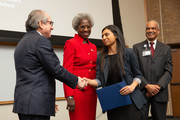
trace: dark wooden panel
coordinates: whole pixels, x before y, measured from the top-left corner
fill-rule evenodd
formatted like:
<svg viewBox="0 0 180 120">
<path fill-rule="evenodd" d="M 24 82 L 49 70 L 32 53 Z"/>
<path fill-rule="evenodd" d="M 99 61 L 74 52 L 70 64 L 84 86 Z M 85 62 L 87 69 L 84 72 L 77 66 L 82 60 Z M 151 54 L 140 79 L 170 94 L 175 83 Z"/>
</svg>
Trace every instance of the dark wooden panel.
<svg viewBox="0 0 180 120">
<path fill-rule="evenodd" d="M 172 50 L 172 55 L 173 69 L 173 77 L 171 83 L 180 83 L 180 49 L 176 49 Z"/>
<path fill-rule="evenodd" d="M 171 90 L 172 100 L 173 116 L 176 117 L 180 117 L 180 49 L 172 49 L 172 53 L 173 69 L 173 77 L 171 83 Z"/>
<path fill-rule="evenodd" d="M 171 89 L 172 101 L 173 115 L 175 117 L 180 117 L 180 85 L 173 85 L 172 87 L 171 85 Z"/>
</svg>

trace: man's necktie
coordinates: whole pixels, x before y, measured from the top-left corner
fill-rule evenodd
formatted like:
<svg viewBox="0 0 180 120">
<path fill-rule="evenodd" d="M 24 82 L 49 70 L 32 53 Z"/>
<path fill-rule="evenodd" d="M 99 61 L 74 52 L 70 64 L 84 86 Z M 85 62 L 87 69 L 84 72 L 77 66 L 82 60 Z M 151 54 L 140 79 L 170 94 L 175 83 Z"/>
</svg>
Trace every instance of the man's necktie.
<svg viewBox="0 0 180 120">
<path fill-rule="evenodd" d="M 154 47 L 153 46 L 154 42 L 150 42 L 151 47 L 150 45 L 151 52 L 152 58 L 154 55 Z"/>
</svg>

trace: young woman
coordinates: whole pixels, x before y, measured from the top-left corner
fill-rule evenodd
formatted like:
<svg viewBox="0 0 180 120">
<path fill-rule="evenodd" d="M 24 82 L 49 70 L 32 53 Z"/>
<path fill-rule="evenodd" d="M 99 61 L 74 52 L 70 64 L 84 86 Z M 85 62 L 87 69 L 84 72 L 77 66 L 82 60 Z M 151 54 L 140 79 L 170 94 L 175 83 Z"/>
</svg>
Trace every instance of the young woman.
<svg viewBox="0 0 180 120">
<path fill-rule="evenodd" d="M 102 50 L 98 56 L 97 58 L 97 62 L 96 79 L 93 80 L 87 79 L 88 84 L 95 87 L 99 87 L 101 86 L 103 87 L 111 85 L 122 81 L 126 81 L 127 85 L 128 86 L 126 86 L 120 90 L 120 94 L 124 95 L 128 95 L 129 94 L 131 98 L 133 104 L 116 108 L 111 110 L 107 111 L 108 120 L 140 120 L 141 118 L 141 114 L 140 110 L 143 105 L 145 102 L 145 100 L 142 94 L 139 90 L 137 86 L 141 83 L 141 73 L 139 69 L 138 63 L 135 56 L 133 52 L 130 48 L 126 48 L 125 45 L 124 37 L 123 37 L 122 33 L 117 26 L 111 25 L 107 25 L 102 31 L 102 38 L 103 46 Z"/>
</svg>

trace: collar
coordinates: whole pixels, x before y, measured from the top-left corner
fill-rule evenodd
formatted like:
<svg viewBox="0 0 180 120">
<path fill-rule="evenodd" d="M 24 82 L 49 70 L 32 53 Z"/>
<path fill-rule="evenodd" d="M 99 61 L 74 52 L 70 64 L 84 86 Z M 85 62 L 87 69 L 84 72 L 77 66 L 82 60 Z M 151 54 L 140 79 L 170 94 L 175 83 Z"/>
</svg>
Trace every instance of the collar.
<svg viewBox="0 0 180 120">
<path fill-rule="evenodd" d="M 149 42 L 154 42 L 154 44 L 155 46 L 157 42 L 157 38 L 153 41 L 151 41 L 147 39 L 148 43 L 149 44 L 151 43 Z"/>
<path fill-rule="evenodd" d="M 78 40 L 76 41 L 78 41 L 83 44 L 84 39 L 80 36 L 77 34 L 75 34 L 74 38 Z M 87 43 L 89 44 L 89 39 L 87 39 Z"/>
<path fill-rule="evenodd" d="M 42 34 L 38 31 L 36 29 L 37 33 L 39 33 L 42 37 Z"/>
</svg>

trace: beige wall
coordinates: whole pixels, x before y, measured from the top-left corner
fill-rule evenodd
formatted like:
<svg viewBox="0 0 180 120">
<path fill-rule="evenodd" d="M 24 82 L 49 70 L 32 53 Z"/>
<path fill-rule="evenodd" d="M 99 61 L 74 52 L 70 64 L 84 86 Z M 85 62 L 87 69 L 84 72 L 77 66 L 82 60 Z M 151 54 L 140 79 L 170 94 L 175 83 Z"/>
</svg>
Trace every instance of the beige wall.
<svg viewBox="0 0 180 120">
<path fill-rule="evenodd" d="M 124 35 L 126 42 L 127 45 L 131 48 L 133 45 L 134 44 L 142 41 L 146 39 L 145 34 L 145 23 L 146 25 L 145 17 L 144 0 L 119 0 L 120 11 L 122 23 L 123 31 L 124 31 Z"/>
<path fill-rule="evenodd" d="M 120 4 L 120 8 L 122 23 L 125 37 L 127 45 L 131 48 L 133 44 L 143 41 L 145 38 L 144 34 L 145 22 L 144 4 L 144 0 L 136 0 L 136 3 L 135 0 L 119 0 Z M 0 105 L 0 120 L 18 120 L 16 114 L 12 113 L 12 104 L 10 105 Z M 59 106 L 59 111 L 56 115 L 56 117 L 52 117 L 51 120 L 67 120 L 69 119 L 67 110 L 65 109 L 66 107 L 66 102 L 64 101 L 57 101 L 57 103 Z M 106 115 L 107 114 L 100 116 L 98 120 L 107 120 Z M 101 109 L 98 102 L 97 112 L 97 116 L 101 113 Z"/>
</svg>

